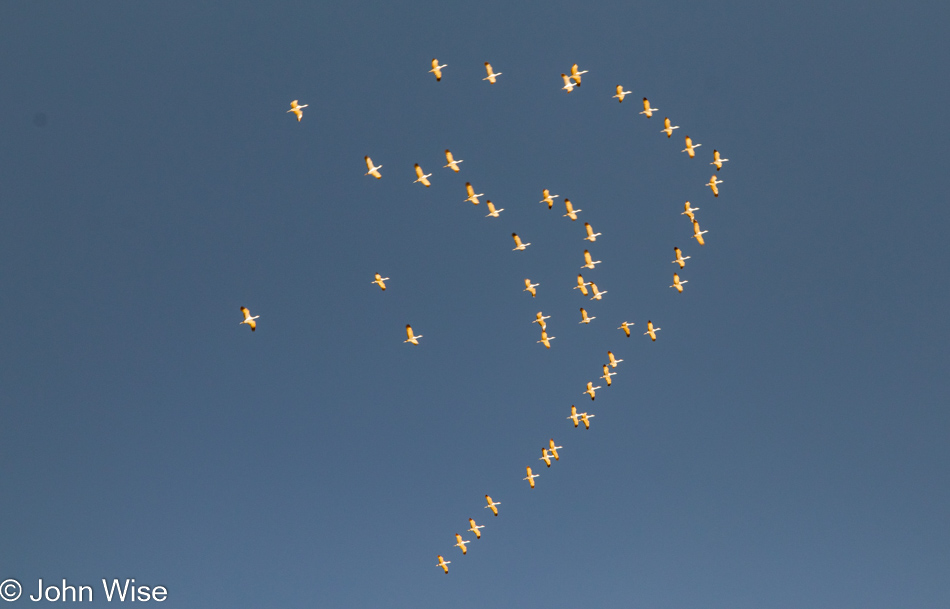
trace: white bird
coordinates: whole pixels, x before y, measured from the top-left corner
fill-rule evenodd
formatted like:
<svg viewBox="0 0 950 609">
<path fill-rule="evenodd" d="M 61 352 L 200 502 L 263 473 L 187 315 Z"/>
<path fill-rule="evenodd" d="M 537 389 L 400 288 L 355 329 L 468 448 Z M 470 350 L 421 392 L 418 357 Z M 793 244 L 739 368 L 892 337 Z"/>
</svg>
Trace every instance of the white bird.
<svg viewBox="0 0 950 609">
<path fill-rule="evenodd" d="M 429 72 L 434 74 L 437 80 L 437 81 L 441 81 L 442 75 L 441 69 L 448 66 L 444 64 L 439 66 L 438 60 L 434 57 L 431 62 L 432 69 L 429 70 Z"/>
<path fill-rule="evenodd" d="M 479 529 L 484 528 L 484 525 L 476 525 L 475 519 L 469 518 L 470 528 L 467 530 L 475 533 L 476 539 L 480 539 L 481 534 Z"/>
<path fill-rule="evenodd" d="M 693 223 L 694 234 L 693 236 L 701 246 L 704 245 L 704 238 L 701 236 L 709 231 L 702 231 L 701 232 L 699 222 L 694 220 Z"/>
<path fill-rule="evenodd" d="M 550 349 L 550 341 L 555 339 L 557 337 L 549 337 L 546 332 L 547 331 L 542 331 L 541 340 L 535 342 L 543 344 L 546 348 Z"/>
<path fill-rule="evenodd" d="M 569 217 L 574 222 L 577 218 L 576 214 L 582 211 L 581 209 L 575 210 L 572 204 L 569 199 L 565 199 L 565 203 L 566 213 L 561 217 Z"/>
<path fill-rule="evenodd" d="M 590 285 L 589 282 L 585 282 L 581 274 L 579 274 L 577 278 L 577 285 L 572 289 L 580 289 L 582 294 L 586 297 L 588 294 L 587 285 Z"/>
<path fill-rule="evenodd" d="M 493 204 L 489 199 L 486 203 L 487 203 L 487 207 L 490 213 L 485 216 L 488 217 L 494 217 L 498 219 L 500 212 L 504 211 L 504 208 L 500 209 L 496 209 Z"/>
<path fill-rule="evenodd" d="M 445 152 L 447 163 L 443 168 L 451 168 L 454 172 L 459 173 L 460 169 L 457 164 L 463 162 L 463 160 L 455 160 L 450 150 L 446 149 Z"/>
<path fill-rule="evenodd" d="M 582 316 L 582 320 L 578 323 L 588 324 L 594 319 L 596 319 L 596 317 L 589 317 L 585 309 L 583 307 L 579 309 Z"/>
<path fill-rule="evenodd" d="M 694 212 L 700 210 L 700 208 L 692 208 L 689 201 L 686 201 L 684 205 L 684 212 L 681 213 L 681 215 L 686 215 L 691 222 L 695 220 Z"/>
<path fill-rule="evenodd" d="M 707 184 L 711 189 L 715 197 L 718 197 L 719 191 L 717 185 L 723 183 L 723 181 L 717 179 L 715 175 L 713 175 Z"/>
<path fill-rule="evenodd" d="M 589 72 L 586 70 L 582 71 L 578 71 L 578 64 L 574 63 L 571 68 L 571 74 L 570 78 L 575 82 L 578 87 L 581 85 L 581 75 Z"/>
<path fill-rule="evenodd" d="M 680 126 L 672 126 L 670 120 L 667 116 L 664 120 L 664 128 L 660 131 L 666 133 L 669 139 L 670 138 L 674 129 L 678 129 Z"/>
<path fill-rule="evenodd" d="M 375 283 L 380 287 L 382 291 L 386 291 L 386 286 L 384 282 L 390 279 L 389 277 L 383 278 L 380 273 L 375 273 L 375 279 L 370 283 Z"/>
<path fill-rule="evenodd" d="M 553 438 L 549 440 L 549 446 L 548 450 L 554 457 L 557 462 L 559 459 L 558 449 L 562 449 L 562 446 L 556 446 Z"/>
<path fill-rule="evenodd" d="M 581 419 L 585 426 L 586 427 L 584 428 L 589 430 L 590 426 L 590 422 L 589 420 L 590 418 L 594 418 L 596 416 L 593 414 L 589 414 L 585 412 L 580 415 Z"/>
<path fill-rule="evenodd" d="M 483 78 L 483 80 L 488 80 L 491 84 L 495 84 L 497 76 L 499 76 L 503 73 L 494 73 L 492 67 L 489 62 L 485 62 L 484 65 L 486 70 L 487 76 L 486 78 Z"/>
<path fill-rule="evenodd" d="M 528 246 L 532 243 L 522 243 L 521 239 L 516 233 L 512 233 L 512 236 L 516 245 L 517 246 L 512 251 L 523 250 Z"/>
<path fill-rule="evenodd" d="M 617 98 L 620 103 L 622 103 L 625 96 L 631 93 L 631 91 L 624 91 L 622 85 L 616 85 L 616 94 L 612 98 Z"/>
<path fill-rule="evenodd" d="M 636 325 L 632 322 L 628 322 L 624 321 L 626 322 L 622 322 L 622 325 L 617 329 L 619 329 L 623 330 L 627 337 L 631 337 L 631 333 L 629 327 L 629 326 Z"/>
<path fill-rule="evenodd" d="M 496 517 L 498 516 L 498 511 L 496 507 L 498 505 L 500 505 L 500 502 L 494 502 L 489 495 L 485 495 L 486 500 L 488 504 L 485 507 L 491 510 Z"/>
<path fill-rule="evenodd" d="M 590 224 L 585 222 L 585 228 L 587 235 L 584 239 L 595 243 L 597 236 L 601 236 L 602 233 L 593 233 L 593 230 Z"/>
<path fill-rule="evenodd" d="M 624 360 L 620 359 L 616 359 L 612 351 L 608 351 L 608 354 L 609 364 L 612 368 L 616 368 L 618 364 Z"/>
<path fill-rule="evenodd" d="M 454 547 L 458 547 L 463 551 L 463 555 L 467 554 L 467 548 L 465 544 L 470 543 L 468 540 L 463 540 L 460 534 L 457 533 L 455 534 L 457 542 Z"/>
<path fill-rule="evenodd" d="M 437 566 L 442 568 L 447 575 L 448 571 L 448 566 L 446 566 L 452 562 L 450 561 L 445 561 L 443 557 L 444 556 L 438 555 L 438 562 Z"/>
<path fill-rule="evenodd" d="M 526 466 L 527 477 L 522 480 L 529 480 L 530 488 L 535 489 L 535 484 L 534 479 L 540 476 L 537 474 L 532 474 L 532 469 L 530 466 Z"/>
<path fill-rule="evenodd" d="M 608 365 L 603 365 L 603 376 L 598 378 L 603 378 L 606 382 L 607 386 L 610 387 L 612 382 L 610 377 L 617 374 L 615 373 L 609 372 L 609 368 Z"/>
<path fill-rule="evenodd" d="M 718 150 L 714 150 L 714 162 L 710 163 L 711 165 L 715 165 L 718 172 L 721 168 L 723 163 L 729 161 L 729 159 L 722 159 Z"/>
<path fill-rule="evenodd" d="M 587 389 L 583 392 L 591 397 L 592 401 L 595 399 L 595 394 L 596 390 L 601 388 L 600 386 L 596 387 L 592 387 L 592 382 L 587 382 Z"/>
<path fill-rule="evenodd" d="M 542 457 L 538 460 L 540 460 L 544 461 L 547 467 L 550 467 L 551 465 L 550 455 L 548 453 L 548 449 L 544 447 L 542 449 Z"/>
<path fill-rule="evenodd" d="M 579 423 L 579 419 L 583 421 L 586 429 L 590 428 L 589 418 L 592 418 L 596 415 L 585 413 L 578 413 L 576 407 L 577 406 L 572 405 L 571 410 L 571 416 L 567 417 L 573 421 L 575 428 L 577 428 Z"/>
<path fill-rule="evenodd" d="M 641 114 L 645 114 L 648 118 L 652 118 L 652 113 L 659 110 L 655 108 L 651 108 L 650 103 L 645 96 L 643 99 L 643 104 L 644 110 L 639 113 Z"/>
<path fill-rule="evenodd" d="M 577 428 L 579 424 L 579 416 L 577 412 L 576 406 L 572 405 L 571 410 L 571 414 L 568 418 L 574 423 L 574 427 Z"/>
<path fill-rule="evenodd" d="M 260 317 L 258 316 L 251 317 L 248 309 L 242 306 L 240 309 L 243 313 L 244 319 L 240 324 L 248 324 L 252 331 L 256 331 L 256 319 Z"/>
<path fill-rule="evenodd" d="M 369 156 L 365 156 L 364 160 L 368 169 L 368 171 L 363 175 L 371 175 L 377 179 L 381 179 L 381 175 L 378 170 L 382 168 L 382 165 L 374 166 L 373 162 Z"/>
<path fill-rule="evenodd" d="M 469 201 L 478 206 L 479 202 L 478 197 L 484 196 L 484 193 L 475 193 L 474 189 L 470 183 L 466 181 L 466 191 L 468 196 L 464 201 Z"/>
<path fill-rule="evenodd" d="M 525 283 L 526 287 L 523 291 L 529 292 L 534 298 L 537 292 L 535 288 L 539 286 L 539 284 L 531 283 L 530 279 L 525 278 Z"/>
<path fill-rule="evenodd" d="M 568 93 L 572 92 L 576 85 L 568 75 L 562 73 L 561 76 L 565 85 L 561 88 L 568 92 Z"/>
<path fill-rule="evenodd" d="M 546 331 L 546 322 L 543 320 L 550 318 L 550 316 L 543 316 L 543 313 L 539 311 L 536 315 L 536 319 L 531 322 L 536 323 L 541 327 L 542 331 Z"/>
<path fill-rule="evenodd" d="M 677 273 L 674 273 L 673 280 L 674 284 L 668 287 L 675 288 L 679 293 L 683 293 L 683 284 L 688 283 L 688 281 L 681 281 Z"/>
<path fill-rule="evenodd" d="M 411 343 L 415 345 L 419 344 L 417 339 L 422 338 L 422 335 L 414 335 L 413 331 L 410 325 L 408 323 L 406 326 L 406 332 L 408 339 L 403 342 L 406 343 Z"/>
<path fill-rule="evenodd" d="M 695 158 L 695 148 L 701 147 L 701 144 L 694 144 L 689 136 L 685 136 L 685 143 L 686 147 L 680 152 L 687 152 L 690 158 Z"/>
<path fill-rule="evenodd" d="M 293 100 L 291 103 L 291 109 L 286 112 L 290 113 L 294 113 L 296 116 L 299 123 L 302 119 L 303 113 L 302 109 L 309 106 L 307 104 L 303 105 L 299 105 L 297 100 Z"/>
<path fill-rule="evenodd" d="M 660 328 L 654 328 L 652 321 L 648 321 L 647 325 L 648 331 L 643 334 L 645 335 L 649 335 L 652 341 L 656 342 L 656 334 L 654 334 L 662 329 Z"/>
<path fill-rule="evenodd" d="M 430 183 L 428 179 L 432 174 L 424 174 L 419 164 L 415 164 L 414 167 L 417 178 L 413 183 L 422 183 L 424 186 L 429 187 Z"/>
<path fill-rule="evenodd" d="M 543 198 L 540 202 L 548 204 L 550 210 L 553 206 L 553 199 L 559 197 L 559 195 L 551 195 L 549 189 L 543 189 L 542 194 L 543 194 Z"/>
<path fill-rule="evenodd" d="M 607 293 L 607 291 L 600 291 L 595 283 L 591 282 L 590 285 L 593 292 L 593 297 L 592 295 L 591 300 L 601 300 L 603 295 Z"/>
<path fill-rule="evenodd" d="M 592 258 L 588 250 L 584 250 L 584 254 L 585 264 L 580 268 L 594 269 L 596 264 L 602 263 L 599 261 L 592 261 Z"/>
<path fill-rule="evenodd" d="M 690 259 L 690 256 L 683 257 L 680 248 L 674 247 L 675 256 L 675 260 L 670 262 L 677 263 L 681 269 L 685 267 L 685 260 Z"/>
</svg>

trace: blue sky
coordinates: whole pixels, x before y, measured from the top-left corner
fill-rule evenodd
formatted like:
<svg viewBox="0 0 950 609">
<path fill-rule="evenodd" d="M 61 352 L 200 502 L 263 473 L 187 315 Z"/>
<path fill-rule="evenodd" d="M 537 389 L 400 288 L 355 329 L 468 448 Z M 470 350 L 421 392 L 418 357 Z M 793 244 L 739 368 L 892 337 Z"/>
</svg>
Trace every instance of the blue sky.
<svg viewBox="0 0 950 609">
<path fill-rule="evenodd" d="M 0 20 L 0 258 L 0 308 L 6 323 L 0 362 L 0 578 L 95 583 L 114 576 L 167 587 L 172 607 L 730 607 L 944 607 L 950 594 L 948 354 L 945 153 L 949 10 L 943 4 L 577 3 L 283 3 L 105 2 L 70 4 L 5 3 Z M 572 290 L 586 245 L 602 264 L 584 275 L 610 294 L 593 303 Z M 625 360 L 593 403 L 580 392 L 600 374 L 608 348 Z M 452 544 L 471 516 L 487 527 L 465 557 Z M 685 199 L 697 206 L 707 245 L 698 248 L 680 211 Z M 464 200 L 466 180 L 504 211 L 497 220 Z M 718 199 L 706 189 L 713 147 L 727 157 Z M 671 290 L 674 245 L 688 254 L 683 295 Z M 575 62 L 588 71 L 580 88 L 566 95 L 559 76 Z M 552 350 L 537 345 L 536 311 L 551 315 Z M 565 421 L 572 403 L 597 415 L 588 432 Z M 551 437 L 565 448 L 550 470 L 537 459 Z M 238 325 L 242 304 L 261 316 L 255 334 Z M 414 162 L 434 173 L 430 189 L 412 183 Z M 442 168 L 446 147 L 464 161 L 458 176 Z M 293 98 L 309 105 L 300 124 L 285 112 Z M 703 145 L 693 160 L 680 153 L 684 134 Z M 383 167 L 380 181 L 363 176 L 367 154 Z M 582 211 L 576 223 L 561 217 L 565 195 Z M 419 347 L 402 344 L 406 322 L 424 336 Z M 432 56 L 448 64 L 441 83 L 427 73 Z M 539 202 L 542 187 L 562 196 L 552 212 Z M 648 318 L 663 328 L 654 344 L 641 334 Z M 582 241 L 584 220 L 604 235 L 591 245 Z M 385 294 L 369 283 L 377 270 L 392 279 Z M 503 74 L 494 86 L 483 81 L 485 60 Z M 638 114 L 644 95 L 660 110 L 651 120 Z M 542 475 L 533 491 L 522 480 L 526 464 Z M 659 132 L 665 115 L 681 126 L 669 140 Z M 502 503 L 498 519 L 483 508 L 486 492 Z M 610 97 L 619 83 L 633 92 L 622 105 Z M 525 276 L 541 284 L 536 299 L 522 291 Z M 577 325 L 581 305 L 598 318 L 588 326 Z M 437 553 L 452 561 L 448 577 L 435 567 Z M 512 253 L 511 231 L 533 245 Z M 636 321 L 631 339 L 615 329 L 624 320 Z"/>
</svg>

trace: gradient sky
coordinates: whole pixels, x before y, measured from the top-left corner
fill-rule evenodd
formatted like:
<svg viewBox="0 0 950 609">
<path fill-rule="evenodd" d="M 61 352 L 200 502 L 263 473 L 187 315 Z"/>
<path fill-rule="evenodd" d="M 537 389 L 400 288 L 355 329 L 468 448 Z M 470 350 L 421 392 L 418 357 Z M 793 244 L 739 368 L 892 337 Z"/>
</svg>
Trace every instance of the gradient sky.
<svg viewBox="0 0 950 609">
<path fill-rule="evenodd" d="M 8 2 L 0 4 L 0 302 L 4 323 L 0 370 L 0 579 L 16 578 L 31 592 L 40 578 L 78 585 L 116 577 L 169 588 L 168 607 L 349 608 L 379 607 L 944 608 L 950 595 L 950 384 L 946 166 L 950 6 L 945 3 L 544 3 Z M 610 293 L 598 303 L 572 290 L 585 244 L 602 264 L 584 274 Z M 593 404 L 581 391 L 600 374 L 608 348 L 625 360 Z M 471 516 L 487 526 L 464 558 L 452 544 Z M 466 180 L 504 211 L 497 220 L 463 200 Z M 706 189 L 713 147 L 727 157 L 718 199 Z M 683 295 L 671 290 L 673 245 L 688 254 Z M 707 234 L 700 249 L 680 211 L 690 199 Z M 587 70 L 582 87 L 566 95 L 559 75 L 576 62 Z M 552 350 L 537 345 L 536 311 L 551 315 Z M 588 432 L 565 421 L 572 403 L 597 415 Z M 551 470 L 537 459 L 551 437 L 565 448 Z M 412 183 L 414 162 L 434 173 L 429 190 Z M 239 324 L 242 304 L 261 317 L 255 334 Z M 465 161 L 458 176 L 443 168 L 445 147 Z M 309 105 L 300 124 L 285 112 L 292 98 Z M 693 160 L 680 153 L 684 134 L 703 144 Z M 363 176 L 367 154 L 383 167 L 380 181 Z M 427 73 L 432 56 L 448 64 L 441 83 Z M 538 202 L 545 187 L 562 196 L 553 212 Z M 484 60 L 503 73 L 495 86 L 482 81 Z M 403 344 L 406 322 L 424 336 L 419 347 Z M 562 217 L 565 195 L 582 211 L 576 223 Z M 584 219 L 604 235 L 593 245 L 582 241 Z M 648 318 L 663 328 L 655 344 L 642 335 Z M 660 110 L 651 120 L 638 114 L 644 95 Z M 659 132 L 665 115 L 681 127 L 670 140 Z M 385 294 L 370 283 L 376 270 L 392 278 Z M 486 492 L 502 503 L 498 519 L 483 508 Z M 541 474 L 533 491 L 522 480 L 526 464 Z M 610 98 L 617 83 L 633 92 L 622 105 Z M 535 300 L 522 291 L 525 276 L 541 283 Z M 512 253 L 513 230 L 533 245 Z M 437 553 L 452 561 L 448 577 L 435 566 Z M 631 339 L 615 329 L 624 320 L 636 322 Z M 580 305 L 598 319 L 579 326 Z"/>
</svg>

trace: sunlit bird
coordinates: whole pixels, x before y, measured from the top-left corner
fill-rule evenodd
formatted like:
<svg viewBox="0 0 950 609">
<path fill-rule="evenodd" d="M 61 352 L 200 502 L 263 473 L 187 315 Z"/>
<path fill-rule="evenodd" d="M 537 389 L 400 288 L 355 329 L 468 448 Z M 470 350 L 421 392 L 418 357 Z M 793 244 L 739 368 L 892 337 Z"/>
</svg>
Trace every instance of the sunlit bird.
<svg viewBox="0 0 950 609">
<path fill-rule="evenodd" d="M 490 509 L 497 518 L 498 515 L 498 511 L 496 506 L 500 505 L 500 502 L 494 502 L 489 495 L 485 495 L 486 500 L 488 505 L 484 506 L 489 509 Z"/>
<path fill-rule="evenodd" d="M 444 64 L 439 66 L 438 60 L 434 57 L 431 62 L 432 69 L 429 70 L 429 72 L 434 74 L 437 80 L 437 81 L 441 81 L 442 73 L 441 69 L 448 66 Z"/>
<path fill-rule="evenodd" d="M 616 94 L 612 98 L 617 98 L 620 103 L 622 103 L 625 96 L 632 93 L 629 91 L 624 91 L 622 85 L 616 85 Z"/>
<path fill-rule="evenodd" d="M 535 283 L 531 283 L 530 279 L 525 278 L 525 288 L 523 291 L 529 292 L 534 298 L 537 292 L 535 288 L 540 285 Z"/>
<path fill-rule="evenodd" d="M 554 203 L 553 199 L 559 197 L 559 195 L 551 195 L 549 189 L 543 189 L 542 194 L 543 194 L 543 198 L 540 202 L 548 204 L 549 209 L 553 208 L 553 203 Z"/>
<path fill-rule="evenodd" d="M 522 243 L 521 238 L 515 233 L 511 233 L 516 246 L 512 251 L 523 250 L 528 246 L 532 243 Z"/>
<path fill-rule="evenodd" d="M 445 152 L 447 163 L 443 168 L 450 168 L 457 173 L 461 170 L 458 166 L 459 163 L 463 162 L 463 160 L 455 160 L 450 150 L 446 149 Z"/>
<path fill-rule="evenodd" d="M 715 197 L 718 197 L 719 191 L 717 185 L 723 183 L 723 181 L 717 179 L 715 175 L 713 175 L 707 184 L 711 189 Z"/>
<path fill-rule="evenodd" d="M 558 449 L 562 449 L 562 446 L 556 446 L 553 438 L 549 440 L 549 446 L 548 450 L 554 457 L 557 462 L 559 459 Z"/>
<path fill-rule="evenodd" d="M 565 199 L 565 207 L 567 213 L 562 216 L 565 217 L 569 217 L 573 221 L 577 220 L 577 215 L 575 215 L 583 210 L 579 210 L 581 209 L 575 210 L 572 204 L 569 199 Z"/>
<path fill-rule="evenodd" d="M 675 260 L 670 262 L 677 263 L 681 269 L 685 267 L 685 260 L 690 259 L 690 256 L 683 257 L 680 248 L 674 247 L 675 256 Z"/>
<path fill-rule="evenodd" d="M 694 234 L 693 236 L 701 246 L 705 244 L 702 235 L 709 232 L 707 231 L 702 231 L 701 232 L 699 222 L 694 220 L 693 223 Z"/>
<path fill-rule="evenodd" d="M 624 321 L 626 322 L 622 322 L 622 325 L 617 329 L 619 329 L 623 330 L 627 337 L 631 337 L 631 334 L 629 326 L 636 325 L 632 322 L 628 322 Z"/>
<path fill-rule="evenodd" d="M 600 291 L 595 283 L 591 282 L 590 284 L 593 294 L 590 300 L 601 300 L 603 295 L 607 293 L 607 291 Z"/>
<path fill-rule="evenodd" d="M 616 368 L 619 363 L 625 361 L 622 359 L 616 359 L 612 351 L 608 351 L 609 364 L 612 368 Z"/>
<path fill-rule="evenodd" d="M 406 332 L 408 339 L 403 342 L 406 343 L 411 343 L 418 346 L 418 339 L 424 337 L 421 335 L 414 335 L 413 331 L 410 325 L 408 323 L 406 326 Z"/>
<path fill-rule="evenodd" d="M 586 286 L 590 285 L 589 282 L 585 282 L 581 274 L 577 275 L 577 285 L 572 289 L 580 289 L 582 294 L 587 297 L 588 291 Z"/>
<path fill-rule="evenodd" d="M 680 126 L 672 126 L 670 120 L 667 116 L 664 120 L 664 128 L 660 131 L 667 134 L 668 138 L 670 138 L 674 129 L 678 129 Z"/>
<path fill-rule="evenodd" d="M 370 175 L 380 180 L 382 176 L 378 170 L 382 168 L 382 165 L 374 166 L 373 162 L 369 156 L 365 156 L 364 160 L 368 169 L 368 171 L 363 175 Z"/>
<path fill-rule="evenodd" d="M 386 286 L 384 282 L 390 279 L 389 277 L 383 278 L 379 273 L 375 273 L 375 279 L 371 283 L 377 284 L 381 288 L 382 292 L 386 290 Z"/>
<path fill-rule="evenodd" d="M 542 451 L 542 457 L 538 459 L 544 461 L 547 467 L 551 468 L 551 462 L 549 452 L 547 448 L 543 446 Z"/>
<path fill-rule="evenodd" d="M 478 205 L 479 203 L 478 197 L 484 196 L 484 193 L 475 193 L 474 189 L 470 183 L 466 182 L 466 190 L 468 197 L 464 200 L 471 202 L 475 205 Z"/>
<path fill-rule="evenodd" d="M 470 528 L 467 530 L 475 533 L 476 539 L 480 539 L 481 534 L 479 529 L 484 528 L 484 525 L 476 525 L 475 519 L 469 518 Z"/>
<path fill-rule="evenodd" d="M 491 217 L 498 218 L 500 213 L 500 212 L 504 211 L 504 208 L 496 209 L 491 201 L 487 200 L 486 202 L 489 212 L 485 217 Z"/>
<path fill-rule="evenodd" d="M 583 307 L 581 307 L 580 312 L 582 316 L 582 320 L 578 323 L 584 324 L 588 324 L 594 319 L 596 319 L 596 317 L 589 317 L 586 311 Z"/>
<path fill-rule="evenodd" d="M 592 228 L 590 224 L 585 222 L 585 228 L 587 236 L 583 239 L 593 242 L 595 242 L 597 236 L 601 236 L 602 233 L 594 233 Z"/>
<path fill-rule="evenodd" d="M 527 477 L 522 480 L 529 480 L 530 488 L 535 489 L 535 484 L 534 479 L 540 476 L 537 474 L 533 474 L 531 466 L 527 466 L 526 469 Z"/>
<path fill-rule="evenodd" d="M 568 75 L 562 73 L 561 76 L 563 80 L 564 84 L 563 89 L 570 93 L 572 92 L 576 85 Z"/>
<path fill-rule="evenodd" d="M 456 533 L 455 535 L 457 542 L 454 547 L 458 547 L 463 551 L 463 555 L 467 554 L 467 548 L 466 544 L 471 542 L 467 540 L 463 540 L 460 534 Z"/>
<path fill-rule="evenodd" d="M 550 318 L 550 316 L 544 316 L 542 312 L 539 311 L 536 315 L 536 319 L 531 322 L 536 323 L 541 327 L 542 331 L 546 331 L 546 322 L 543 320 Z"/>
<path fill-rule="evenodd" d="M 417 179 L 412 183 L 422 183 L 424 186 L 429 187 L 430 183 L 428 179 L 432 174 L 424 174 L 419 164 L 415 164 L 414 166 Z"/>
<path fill-rule="evenodd" d="M 485 62 L 484 65 L 486 70 L 487 76 L 482 80 L 488 80 L 491 84 L 495 84 L 496 78 L 503 73 L 494 73 L 491 65 L 489 62 Z"/>
<path fill-rule="evenodd" d="M 689 136 L 685 136 L 685 143 L 686 147 L 680 152 L 687 152 L 690 158 L 695 158 L 695 148 L 701 147 L 701 144 L 694 144 Z"/>
<path fill-rule="evenodd" d="M 645 96 L 643 99 L 643 104 L 644 110 L 639 113 L 641 114 L 645 114 L 648 118 L 652 118 L 652 113 L 658 111 L 658 109 L 650 107 L 650 103 Z"/>
<path fill-rule="evenodd" d="M 694 212 L 700 210 L 700 208 L 692 208 L 689 201 L 684 202 L 684 212 L 681 213 L 681 215 L 686 215 L 691 222 L 695 220 Z"/>
<path fill-rule="evenodd" d="M 541 340 L 535 342 L 543 344 L 546 348 L 551 349 L 550 341 L 555 339 L 556 337 L 551 336 L 550 338 L 547 334 L 546 331 L 542 331 Z"/>
<path fill-rule="evenodd" d="M 673 285 L 668 287 L 675 288 L 679 293 L 683 293 L 683 285 L 689 281 L 681 281 L 677 273 L 674 273 L 673 280 Z"/>
<path fill-rule="evenodd" d="M 578 71 L 578 64 L 574 63 L 571 68 L 571 74 L 570 78 L 575 82 L 578 87 L 581 85 L 581 75 L 589 72 L 586 70 Z"/>
<path fill-rule="evenodd" d="M 584 254 L 585 264 L 580 268 L 594 269 L 596 264 L 602 263 L 599 261 L 592 261 L 592 258 L 588 250 L 584 250 Z"/>
<path fill-rule="evenodd" d="M 260 316 L 251 316 L 248 308 L 242 306 L 240 309 L 242 312 L 245 319 L 238 324 L 247 324 L 252 331 L 256 331 L 256 320 Z"/>
<path fill-rule="evenodd" d="M 722 159 L 720 155 L 719 151 L 714 149 L 714 161 L 709 164 L 716 166 L 718 172 L 721 168 L 723 163 L 729 161 L 729 159 Z"/>
<path fill-rule="evenodd" d="M 652 321 L 648 321 L 647 328 L 649 329 L 643 335 L 649 335 L 652 341 L 656 341 L 656 334 L 654 334 L 662 329 L 660 328 L 654 328 Z"/>
<path fill-rule="evenodd" d="M 443 557 L 444 556 L 438 555 L 438 562 L 437 566 L 442 568 L 447 575 L 449 569 L 447 565 L 451 563 L 451 561 L 445 561 Z"/>
<path fill-rule="evenodd" d="M 617 374 L 615 373 L 609 372 L 609 367 L 605 364 L 603 367 L 603 377 L 598 377 L 605 380 L 608 387 L 611 387 L 612 382 L 610 377 Z"/>
<path fill-rule="evenodd" d="M 587 382 L 587 386 L 586 390 L 582 393 L 586 394 L 590 396 L 592 401 L 595 400 L 596 390 L 601 388 L 600 386 L 594 387 L 592 386 L 592 382 Z"/>
<path fill-rule="evenodd" d="M 294 113 L 299 123 L 302 119 L 303 113 L 303 108 L 308 107 L 308 104 L 302 105 L 298 105 L 298 100 L 293 100 L 291 103 L 291 109 L 286 112 L 290 113 Z"/>
<path fill-rule="evenodd" d="M 571 410 L 571 416 L 567 417 L 569 419 L 573 421 L 575 428 L 578 428 L 579 420 L 584 422 L 585 429 L 589 429 L 590 425 L 589 418 L 592 418 L 596 415 L 585 413 L 578 413 L 576 407 L 577 406 L 572 405 Z"/>
</svg>

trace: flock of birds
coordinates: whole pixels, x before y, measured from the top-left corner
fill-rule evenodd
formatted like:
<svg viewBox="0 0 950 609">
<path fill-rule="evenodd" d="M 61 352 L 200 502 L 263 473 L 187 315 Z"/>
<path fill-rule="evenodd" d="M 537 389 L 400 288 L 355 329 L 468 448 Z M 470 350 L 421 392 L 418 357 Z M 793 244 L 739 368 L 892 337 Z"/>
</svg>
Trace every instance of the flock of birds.
<svg viewBox="0 0 950 609">
<path fill-rule="evenodd" d="M 576 288 L 583 296 L 599 302 L 608 291 L 599 289 L 596 283 L 585 280 L 582 274 L 578 274 Z M 562 89 L 570 93 L 582 84 L 582 76 L 588 70 L 579 70 L 577 64 L 573 64 L 568 73 L 561 74 L 564 85 Z M 687 201 L 682 212 L 692 224 L 693 236 L 700 246 L 704 245 L 703 235 L 709 232 L 701 229 L 694 213 L 700 210 Z M 532 322 L 539 325 L 542 335 L 537 342 L 550 350 L 551 342 L 557 337 L 547 335 L 547 321 L 550 317 L 539 310 Z M 609 388 L 612 384 L 611 377 L 618 373 L 612 371 L 624 360 L 615 358 L 614 352 L 607 350 L 608 363 L 602 365 L 603 375 L 597 378 L 602 379 Z M 540 460 L 549 468 L 560 459 L 559 449 L 552 437 L 547 446 L 542 447 Z M 576 406 L 572 404 L 569 418 L 576 429 L 582 422 L 586 430 L 590 428 L 590 420 L 596 415 L 586 412 L 578 412 Z M 446 164 L 442 167 L 459 174 L 462 159 L 455 159 L 452 151 L 445 149 Z M 367 171 L 364 175 L 382 179 L 382 165 L 375 165 L 370 156 L 364 156 Z M 431 173 L 425 173 L 418 163 L 414 165 L 416 179 L 412 182 L 429 188 Z M 467 197 L 463 201 L 478 205 L 485 193 L 477 193 L 469 181 L 465 185 Z M 695 143 L 687 134 L 683 151 L 691 159 L 696 157 L 696 149 L 702 145 Z M 564 197 L 565 216 L 573 222 L 582 210 L 574 208 L 570 200 Z M 674 247 L 675 258 L 672 263 L 677 264 L 679 270 L 684 269 L 691 256 L 684 256 L 679 247 Z M 259 316 L 252 316 L 246 307 L 241 307 L 244 319 L 241 323 L 249 326 L 252 331 L 256 331 L 256 321 Z M 588 249 L 583 249 L 584 264 L 579 268 L 593 270 L 601 261 L 594 261 Z M 594 243 L 603 233 L 595 232 L 590 223 L 584 222 L 585 240 Z M 503 73 L 494 71 L 490 63 L 485 62 L 486 80 L 494 85 Z M 558 195 L 545 188 L 540 202 L 552 209 Z M 448 66 L 433 58 L 430 71 L 439 82 L 442 78 L 442 70 Z M 468 518 L 469 527 L 466 531 L 471 532 L 477 540 L 481 538 L 483 525 L 478 525 L 473 518 Z M 655 342 L 661 329 L 648 320 L 644 334 Z M 405 327 L 407 339 L 402 342 L 418 345 L 422 335 L 416 335 L 411 325 Z M 309 107 L 293 100 L 289 112 L 294 114 L 299 122 L 303 117 L 303 109 Z M 522 251 L 532 244 L 522 240 L 517 233 L 512 232 L 514 251 Z M 719 194 L 718 185 L 722 183 L 715 172 L 706 184 L 716 198 Z M 467 544 L 473 543 L 456 533 L 454 547 L 458 547 L 463 555 L 467 555 Z M 722 158 L 718 150 L 714 150 L 712 164 L 718 172 L 729 159 Z M 582 395 L 588 395 L 592 401 L 596 399 L 596 392 L 602 386 L 594 386 L 592 381 L 588 381 Z M 650 119 L 658 109 L 652 107 L 648 99 L 644 96 L 642 115 Z M 500 503 L 485 495 L 486 509 L 490 509 L 494 516 L 498 516 Z M 487 217 L 498 218 L 503 209 L 497 209 L 491 201 L 486 199 Z M 385 292 L 389 279 L 376 272 L 372 282 Z M 535 489 L 535 480 L 540 474 L 533 473 L 532 466 L 526 466 L 526 480 L 531 489 Z M 678 129 L 666 116 L 661 132 L 671 139 L 673 130 Z M 539 285 L 526 278 L 524 291 L 528 292 L 532 298 L 536 297 Z M 678 272 L 673 272 L 673 287 L 681 294 L 687 281 L 681 280 Z M 580 307 L 580 324 L 588 324 L 597 317 L 589 315 L 584 307 Z M 630 92 L 617 85 L 614 97 L 621 104 Z M 450 562 L 439 554 L 437 566 L 447 574 Z M 622 330 L 627 337 L 631 336 L 632 322 L 624 321 L 617 329 Z"/>
</svg>

